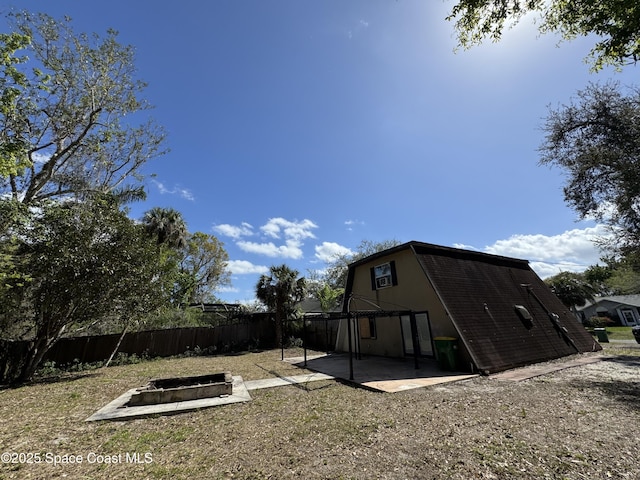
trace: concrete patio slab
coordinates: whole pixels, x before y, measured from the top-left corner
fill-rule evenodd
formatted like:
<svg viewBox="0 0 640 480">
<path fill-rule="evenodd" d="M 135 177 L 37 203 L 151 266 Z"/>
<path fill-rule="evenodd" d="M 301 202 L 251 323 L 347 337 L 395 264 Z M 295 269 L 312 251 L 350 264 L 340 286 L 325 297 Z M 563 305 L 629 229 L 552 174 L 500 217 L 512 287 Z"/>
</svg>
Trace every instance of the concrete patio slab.
<svg viewBox="0 0 640 480">
<path fill-rule="evenodd" d="M 304 364 L 304 357 L 298 357 L 286 358 L 285 361 L 294 365 L 321 373 L 374 390 L 392 393 L 444 383 L 454 382 L 476 377 L 479 375 L 460 372 L 450 372 L 441 370 L 434 359 L 420 359 L 419 368 L 415 368 L 413 358 L 397 359 L 373 356 L 363 356 L 361 360 L 353 359 L 353 379 L 350 379 L 349 359 L 348 354 L 335 354 L 308 357 L 306 368 Z"/>
<path fill-rule="evenodd" d="M 131 389 L 111 402 L 88 418 L 84 421 L 119 420 L 127 420 L 155 415 L 165 415 L 195 410 L 234 403 L 246 402 L 252 400 L 241 376 L 233 376 L 232 394 L 231 395 L 163 404 L 128 407 L 127 403 L 133 394 L 138 392 L 140 389 Z"/>
</svg>

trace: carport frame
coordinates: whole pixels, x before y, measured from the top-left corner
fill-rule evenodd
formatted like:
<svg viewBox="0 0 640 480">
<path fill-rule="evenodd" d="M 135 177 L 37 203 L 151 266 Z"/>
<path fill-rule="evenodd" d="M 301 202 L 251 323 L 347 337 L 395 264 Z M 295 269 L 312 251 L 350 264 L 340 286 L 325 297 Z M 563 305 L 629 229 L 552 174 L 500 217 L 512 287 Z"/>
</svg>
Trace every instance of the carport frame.
<svg viewBox="0 0 640 480">
<path fill-rule="evenodd" d="M 399 319 L 403 316 L 409 316 L 415 369 L 420 369 L 420 353 L 418 331 L 414 310 L 357 310 L 347 312 L 347 314 L 342 313 L 338 316 L 332 315 L 329 317 L 347 321 L 347 333 L 349 348 L 349 380 L 354 381 L 354 371 L 353 360 L 354 354 L 361 360 L 361 352 L 358 335 L 355 342 L 354 342 L 352 328 L 357 333 L 359 330 L 357 319 L 361 317 L 393 317 L 397 316 Z M 320 317 L 316 315 L 303 315 L 303 336 L 304 366 L 307 367 L 307 333 L 306 329 L 307 321 L 328 318 L 324 316 Z M 352 325 L 353 319 L 357 320 Z M 356 344 L 354 352 L 354 343 Z"/>
</svg>

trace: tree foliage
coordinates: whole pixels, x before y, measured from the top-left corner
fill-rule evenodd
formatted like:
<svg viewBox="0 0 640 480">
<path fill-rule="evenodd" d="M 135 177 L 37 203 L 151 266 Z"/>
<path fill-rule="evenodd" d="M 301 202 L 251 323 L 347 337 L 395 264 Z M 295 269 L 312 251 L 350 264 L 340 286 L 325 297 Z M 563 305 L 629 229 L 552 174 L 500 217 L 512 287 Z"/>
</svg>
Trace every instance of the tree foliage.
<svg viewBox="0 0 640 480">
<path fill-rule="evenodd" d="M 28 166 L 27 145 L 19 133 L 28 128 L 19 114 L 20 109 L 25 107 L 20 105 L 24 100 L 22 95 L 28 86 L 28 77 L 18 69 L 18 65 L 26 61 L 26 56 L 16 56 L 17 51 L 25 49 L 30 43 L 30 37 L 15 32 L 8 34 L 0 33 L 0 114 L 4 120 L 1 125 L 0 136 L 0 179 L 7 178 L 11 175 L 18 175 Z"/>
<path fill-rule="evenodd" d="M 261 275 L 256 286 L 256 298 L 266 305 L 270 311 L 275 312 L 276 336 L 278 346 L 281 346 L 282 338 L 282 325 L 284 321 L 288 320 L 295 311 L 297 304 L 304 299 L 306 291 L 305 278 L 298 278 L 299 272 L 284 265 L 270 267 L 270 274 Z"/>
<path fill-rule="evenodd" d="M 628 254 L 622 258 L 607 257 L 603 258 L 605 265 L 597 265 L 589 267 L 584 273 L 586 279 L 589 284 L 593 285 L 599 295 L 628 295 L 640 293 L 640 262 L 637 251 L 635 254 Z"/>
<path fill-rule="evenodd" d="M 176 266 L 176 276 L 174 285 L 173 300 L 174 304 L 181 305 L 206 302 L 215 299 L 214 291 L 221 286 L 229 283 L 229 273 L 227 269 L 228 255 L 223 244 L 215 236 L 201 232 L 189 233 L 186 222 L 180 212 L 172 208 L 155 207 L 144 213 L 142 224 L 147 234 L 159 246 L 161 255 L 175 262 Z"/>
<path fill-rule="evenodd" d="M 581 273 L 567 272 L 562 272 L 545 280 L 545 282 L 566 307 L 574 309 L 576 307 L 583 306 L 588 301 L 594 301 L 595 296 L 598 292 L 595 289 L 586 279 L 585 275 Z"/>
<path fill-rule="evenodd" d="M 540 148 L 541 164 L 559 167 L 566 173 L 567 181 L 564 190 L 565 201 L 583 218 L 594 218 L 610 225 L 615 235 L 615 241 L 609 247 L 623 253 L 625 249 L 634 251 L 640 244 L 640 90 L 634 89 L 625 95 L 617 83 L 608 83 L 603 85 L 591 84 L 585 89 L 579 92 L 577 98 L 570 103 L 550 112 L 544 128 L 546 134 L 544 142 Z"/>
<path fill-rule="evenodd" d="M 140 96 L 146 85 L 135 77 L 134 48 L 118 44 L 116 31 L 108 30 L 105 37 L 74 33 L 69 17 L 59 22 L 45 14 L 18 13 L 9 16 L 15 35 L 0 37 L 0 51 L 4 56 L 3 110 L 0 119 L 0 132 L 2 136 L 4 163 L 9 159 L 8 178 L 0 179 L 0 192 L 26 204 L 33 204 L 46 199 L 75 197 L 82 198 L 95 193 L 113 193 L 126 200 L 144 197 L 144 192 L 139 183 L 141 166 L 147 161 L 163 153 L 164 132 L 149 119 L 135 125 L 136 114 L 150 107 Z M 17 47 L 24 48 L 27 56 L 17 58 L 10 55 Z"/>
<path fill-rule="evenodd" d="M 640 4 L 635 0 L 458 0 L 447 19 L 454 22 L 460 45 L 466 48 L 480 43 L 487 38 L 496 41 L 500 40 L 504 30 L 516 24 L 528 13 L 533 12 L 539 15 L 539 29 L 541 33 L 559 33 L 565 41 L 588 36 L 597 39 L 589 55 L 593 70 L 598 70 L 607 65 L 621 66 L 637 62 L 640 55 Z"/>
<path fill-rule="evenodd" d="M 337 307 L 344 295 L 344 288 L 333 288 L 327 284 L 323 284 L 322 287 L 316 290 L 315 295 L 320 303 L 320 307 L 323 313 L 327 313 Z"/>
<path fill-rule="evenodd" d="M 140 226 L 131 221 L 111 197 L 87 202 L 48 202 L 38 209 L 32 209 L 27 221 L 12 226 L 12 233 L 19 243 L 15 254 L 20 260 L 20 268 L 29 275 L 30 281 L 22 284 L 15 282 L 11 285 L 6 299 L 11 307 L 2 312 L 0 327 L 4 337 L 30 340 L 30 347 L 18 380 L 26 380 L 31 377 L 48 349 L 68 330 L 109 319 L 126 323 L 133 322 L 166 303 L 170 288 L 164 283 L 171 277 L 166 270 L 171 267 L 158 256 L 156 247 Z"/>
<path fill-rule="evenodd" d="M 215 298 L 214 292 L 221 286 L 229 283 L 229 273 L 227 269 L 228 256 L 223 244 L 215 236 L 201 232 L 197 232 L 188 236 L 186 244 L 179 252 L 179 266 L 180 272 L 179 289 L 182 303 L 199 303 L 211 301 Z"/>
<path fill-rule="evenodd" d="M 8 15 L 13 33 L 0 35 L 0 293 L 4 297 L 0 309 L 0 332 L 4 338 L 28 339 L 30 346 L 18 379 L 25 380 L 32 375 L 48 349 L 66 332 L 101 323 L 128 325 L 167 302 L 173 290 L 178 268 L 176 260 L 158 251 L 157 240 L 151 240 L 143 227 L 132 222 L 120 207 L 126 202 L 144 197 L 140 168 L 145 162 L 163 153 L 164 131 L 141 114 L 150 107 L 141 95 L 146 85 L 136 77 L 133 47 L 118 44 L 116 31 L 108 30 L 104 37 L 74 33 L 69 17 L 58 21 L 45 14 L 19 12 Z"/>
<path fill-rule="evenodd" d="M 145 213 L 143 217 L 142 222 L 148 234 L 155 239 L 158 244 L 167 246 L 174 249 L 179 249 L 187 246 L 187 242 L 188 232 L 186 223 L 181 213 L 172 208 L 155 207 Z"/>
</svg>

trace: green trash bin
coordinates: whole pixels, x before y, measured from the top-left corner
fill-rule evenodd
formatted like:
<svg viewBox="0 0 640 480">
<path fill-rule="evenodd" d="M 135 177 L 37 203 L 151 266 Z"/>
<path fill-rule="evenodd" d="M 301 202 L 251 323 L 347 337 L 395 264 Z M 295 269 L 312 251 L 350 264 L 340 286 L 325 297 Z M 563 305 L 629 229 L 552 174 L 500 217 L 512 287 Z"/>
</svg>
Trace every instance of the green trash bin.
<svg viewBox="0 0 640 480">
<path fill-rule="evenodd" d="M 609 343 L 608 334 L 607 336 L 606 328 L 594 328 L 594 333 L 595 333 L 597 337 L 599 342 L 604 343 Z"/>
<path fill-rule="evenodd" d="M 435 337 L 434 340 L 436 354 L 436 358 L 441 369 L 449 371 L 455 371 L 457 366 L 457 351 L 458 347 L 457 345 L 458 339 L 453 337 Z"/>
</svg>

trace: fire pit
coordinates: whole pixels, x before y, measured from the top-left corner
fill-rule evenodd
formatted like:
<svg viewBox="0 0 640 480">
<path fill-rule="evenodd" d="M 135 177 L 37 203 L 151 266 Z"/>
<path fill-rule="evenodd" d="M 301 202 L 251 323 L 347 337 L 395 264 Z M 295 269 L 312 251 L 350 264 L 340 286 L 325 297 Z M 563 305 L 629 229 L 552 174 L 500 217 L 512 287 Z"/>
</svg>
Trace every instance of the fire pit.
<svg viewBox="0 0 640 480">
<path fill-rule="evenodd" d="M 219 373 L 199 376 L 158 379 L 151 380 L 148 385 L 132 394 L 126 406 L 135 407 L 140 406 L 179 402 L 215 397 L 227 396 L 232 394 L 233 380 L 230 372 Z"/>
</svg>

